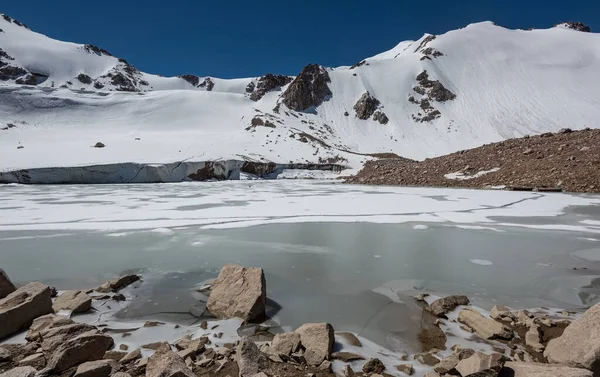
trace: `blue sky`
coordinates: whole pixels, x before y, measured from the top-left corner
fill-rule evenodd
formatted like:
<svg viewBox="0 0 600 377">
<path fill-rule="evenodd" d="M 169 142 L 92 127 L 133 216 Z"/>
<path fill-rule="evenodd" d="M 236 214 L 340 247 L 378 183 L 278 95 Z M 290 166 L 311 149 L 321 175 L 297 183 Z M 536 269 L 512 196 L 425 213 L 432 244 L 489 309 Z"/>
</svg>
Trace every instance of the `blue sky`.
<svg viewBox="0 0 600 377">
<path fill-rule="evenodd" d="M 490 20 L 510 28 L 545 28 L 566 20 L 583 21 L 595 31 L 600 31 L 600 0 L 461 0 L 457 1 L 351 0 L 306 0 L 302 1 L 244 0 L 197 1 L 191 0 L 105 0 L 101 1 L 61 0 L 8 1 L 0 5 L 0 11 L 20 20 L 34 30 L 60 40 L 95 44 L 128 61 L 144 71 L 168 76 L 190 73 L 224 78 L 258 76 L 269 72 L 296 75 L 307 63 L 317 63 L 328 66 L 350 65 L 364 58 L 386 50 L 403 40 L 420 38 L 425 33 L 439 34 L 479 21 Z"/>
</svg>

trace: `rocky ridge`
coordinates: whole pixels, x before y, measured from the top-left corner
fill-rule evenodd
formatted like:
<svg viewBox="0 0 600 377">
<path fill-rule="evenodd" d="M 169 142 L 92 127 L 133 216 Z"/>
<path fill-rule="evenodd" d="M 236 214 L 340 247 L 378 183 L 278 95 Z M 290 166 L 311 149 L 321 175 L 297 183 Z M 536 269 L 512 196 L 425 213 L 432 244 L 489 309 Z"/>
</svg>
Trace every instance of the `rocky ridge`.
<svg viewBox="0 0 600 377">
<path fill-rule="evenodd" d="M 600 192 L 600 130 L 589 129 L 578 131 L 564 129 L 556 133 L 546 133 L 541 135 L 508 140 L 425 160 L 420 162 L 401 158 L 383 159 L 367 162 L 362 170 L 355 176 L 348 179 L 348 183 L 388 185 L 487 188 L 502 188 L 518 190 L 558 191 L 579 192 Z"/>
</svg>

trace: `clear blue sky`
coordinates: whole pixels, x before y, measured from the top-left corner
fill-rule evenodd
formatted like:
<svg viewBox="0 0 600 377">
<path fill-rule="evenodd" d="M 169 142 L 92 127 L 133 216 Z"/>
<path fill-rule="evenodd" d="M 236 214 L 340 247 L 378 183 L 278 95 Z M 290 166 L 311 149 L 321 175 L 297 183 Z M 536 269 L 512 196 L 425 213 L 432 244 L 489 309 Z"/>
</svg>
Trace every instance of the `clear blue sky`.
<svg viewBox="0 0 600 377">
<path fill-rule="evenodd" d="M 0 11 L 20 20 L 34 30 L 60 40 L 95 44 L 128 61 L 143 71 L 169 76 L 190 73 L 224 78 L 258 76 L 269 72 L 296 75 L 307 63 L 317 63 L 328 66 L 350 65 L 364 58 L 386 50 L 403 40 L 420 38 L 425 32 L 439 34 L 479 21 L 490 20 L 511 28 L 545 28 L 566 20 L 582 21 L 596 32 L 600 31 L 600 0 L 432 0 L 422 1 L 387 0 L 292 0 L 172 0 L 168 1 L 146 0 L 23 0 L 2 2 Z"/>
</svg>

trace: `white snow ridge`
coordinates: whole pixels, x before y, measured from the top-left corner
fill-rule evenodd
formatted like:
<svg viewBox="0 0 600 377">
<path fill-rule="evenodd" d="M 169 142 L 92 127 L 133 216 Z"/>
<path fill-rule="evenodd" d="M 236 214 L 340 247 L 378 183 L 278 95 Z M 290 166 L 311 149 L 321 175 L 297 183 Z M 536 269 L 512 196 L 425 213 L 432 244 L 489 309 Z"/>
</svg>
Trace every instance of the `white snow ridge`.
<svg viewBox="0 0 600 377">
<path fill-rule="evenodd" d="M 600 75 L 600 35 L 561 26 L 543 30 L 509 30 L 485 21 L 436 36 L 426 34 L 417 41 L 403 41 L 392 49 L 350 66 L 324 69 L 321 101 L 305 108 L 290 109 L 285 98 L 307 96 L 296 91 L 292 77 L 275 76 L 234 79 L 229 80 L 189 75 L 168 78 L 143 72 L 100 47 L 57 41 L 35 32 L 7 16 L 0 19 L 0 183 L 15 182 L 33 183 L 154 182 L 212 179 L 238 179 L 242 177 L 276 175 L 288 169 L 321 170 L 357 169 L 375 153 L 392 153 L 412 159 L 424 159 L 509 138 L 558 130 L 564 127 L 579 129 L 596 126 L 600 115 Z M 372 101 L 360 109 L 357 102 L 367 91 Z M 104 148 L 93 147 L 102 141 Z M 38 168 L 63 168 L 44 171 Z"/>
</svg>

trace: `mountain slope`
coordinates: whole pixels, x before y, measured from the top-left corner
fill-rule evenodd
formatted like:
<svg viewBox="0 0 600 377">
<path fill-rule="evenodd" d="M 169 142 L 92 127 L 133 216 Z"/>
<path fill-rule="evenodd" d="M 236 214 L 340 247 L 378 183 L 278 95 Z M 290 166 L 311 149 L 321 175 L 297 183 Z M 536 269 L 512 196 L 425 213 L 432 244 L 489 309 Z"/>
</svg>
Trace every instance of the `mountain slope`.
<svg viewBox="0 0 600 377">
<path fill-rule="evenodd" d="M 235 159 L 278 162 L 337 162 L 357 169 L 370 157 L 365 154 L 392 153 L 413 159 L 423 159 L 510 138 L 569 128 L 596 127 L 600 114 L 600 38 L 598 34 L 578 31 L 568 24 L 544 30 L 509 30 L 488 22 L 478 23 L 437 36 L 425 35 L 417 41 L 403 41 L 392 49 L 350 66 L 331 68 L 309 65 L 295 78 L 277 75 L 229 80 L 191 75 L 168 78 L 141 72 L 127 62 L 97 47 L 56 41 L 27 29 L 8 17 L 0 19 L 0 170 L 118 163 L 122 162 L 157 163 Z M 105 148 L 92 148 L 98 142 L 103 142 Z"/>
</svg>

